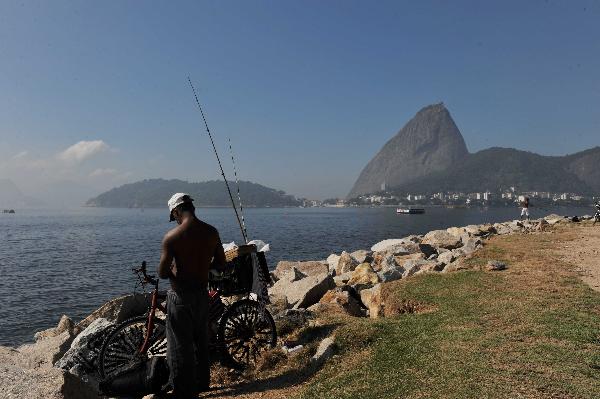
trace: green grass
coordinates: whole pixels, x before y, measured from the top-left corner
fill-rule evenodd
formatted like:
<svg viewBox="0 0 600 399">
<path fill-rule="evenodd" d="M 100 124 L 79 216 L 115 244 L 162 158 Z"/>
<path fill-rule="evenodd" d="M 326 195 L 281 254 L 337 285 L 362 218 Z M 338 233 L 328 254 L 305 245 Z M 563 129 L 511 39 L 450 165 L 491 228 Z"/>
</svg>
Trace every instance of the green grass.
<svg viewBox="0 0 600 399">
<path fill-rule="evenodd" d="M 502 272 L 467 271 L 445 274 L 430 274 L 388 284 L 386 303 L 410 300 L 429 305 L 434 311 L 417 314 L 407 314 L 375 320 L 353 318 L 347 320 L 335 331 L 339 354 L 314 377 L 301 394 L 304 398 L 465 398 L 600 398 L 600 294 L 589 289 L 564 265 L 548 254 L 553 242 L 544 235 L 503 237 L 495 239 L 471 261 L 473 265 L 483 264 L 489 259 L 503 260 L 509 264 L 509 270 Z"/>
</svg>

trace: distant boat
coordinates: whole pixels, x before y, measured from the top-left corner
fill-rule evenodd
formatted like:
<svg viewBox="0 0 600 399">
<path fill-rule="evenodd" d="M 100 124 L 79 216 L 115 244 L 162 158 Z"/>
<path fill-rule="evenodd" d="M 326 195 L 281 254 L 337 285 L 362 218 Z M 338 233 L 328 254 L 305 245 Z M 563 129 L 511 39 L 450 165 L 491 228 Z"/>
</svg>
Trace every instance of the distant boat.
<svg viewBox="0 0 600 399">
<path fill-rule="evenodd" d="M 397 208 L 396 211 L 396 213 L 403 214 L 423 214 L 425 213 L 425 209 L 423 208 Z"/>
<path fill-rule="evenodd" d="M 15 210 L 13 209 L 5 209 L 4 208 L 3 213 L 8 214 L 15 214 Z"/>
</svg>

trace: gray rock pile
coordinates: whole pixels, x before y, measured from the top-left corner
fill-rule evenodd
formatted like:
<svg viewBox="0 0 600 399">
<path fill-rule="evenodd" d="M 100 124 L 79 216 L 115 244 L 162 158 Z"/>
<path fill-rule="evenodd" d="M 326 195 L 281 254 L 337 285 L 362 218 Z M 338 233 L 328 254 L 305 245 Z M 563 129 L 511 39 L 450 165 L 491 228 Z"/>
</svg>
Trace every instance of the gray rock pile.
<svg viewBox="0 0 600 399">
<path fill-rule="evenodd" d="M 272 301 L 286 304 L 286 308 L 315 310 L 332 309 L 354 316 L 362 316 L 379 317 L 382 313 L 382 303 L 381 286 L 385 283 L 425 273 L 452 272 L 466 268 L 464 260 L 485 245 L 485 240 L 494 235 L 520 233 L 543 232 L 553 225 L 592 219 L 585 216 L 577 218 L 560 216 L 553 214 L 541 219 L 526 221 L 509 221 L 500 223 L 451 227 L 444 230 L 435 230 L 423 235 L 412 235 L 402 238 L 384 240 L 373 245 L 370 250 L 344 251 L 339 254 L 332 254 L 324 261 L 293 262 L 281 261 L 273 274 L 276 282 L 269 291 Z M 500 262 L 494 261 L 487 265 L 484 270 L 504 270 L 507 266 Z"/>
</svg>

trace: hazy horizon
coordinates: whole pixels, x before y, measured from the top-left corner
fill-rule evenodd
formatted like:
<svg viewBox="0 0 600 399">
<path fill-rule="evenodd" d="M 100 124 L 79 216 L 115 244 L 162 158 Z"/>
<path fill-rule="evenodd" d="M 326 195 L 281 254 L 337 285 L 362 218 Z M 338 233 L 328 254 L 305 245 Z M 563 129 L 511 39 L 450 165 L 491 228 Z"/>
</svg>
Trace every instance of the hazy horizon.
<svg viewBox="0 0 600 399">
<path fill-rule="evenodd" d="M 319 199 L 345 196 L 367 162 L 423 106 L 444 101 L 460 130 L 471 153 L 490 147 L 509 147 L 546 155 L 568 155 L 600 144 L 600 24 L 599 2 L 506 2 L 494 4 L 466 1 L 451 3 L 432 1 L 418 3 L 337 1 L 329 2 L 205 2 L 157 3 L 144 7 L 132 2 L 73 3 L 59 2 L 0 3 L 0 115 L 0 179 L 11 179 L 25 195 L 61 204 L 87 199 L 113 187 L 149 178 L 181 179 L 195 182 L 220 179 L 218 167 L 187 81 L 188 74 L 195 84 L 228 177 L 233 178 L 227 138 L 231 138 L 240 179 L 259 183 L 297 196 Z"/>
</svg>

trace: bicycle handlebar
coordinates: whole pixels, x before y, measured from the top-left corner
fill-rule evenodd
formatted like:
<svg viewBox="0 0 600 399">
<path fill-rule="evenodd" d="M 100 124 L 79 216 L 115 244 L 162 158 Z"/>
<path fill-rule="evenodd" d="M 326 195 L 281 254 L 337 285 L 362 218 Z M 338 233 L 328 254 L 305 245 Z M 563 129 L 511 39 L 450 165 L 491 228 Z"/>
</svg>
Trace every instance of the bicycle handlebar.
<svg viewBox="0 0 600 399">
<path fill-rule="evenodd" d="M 154 285 L 157 286 L 158 284 L 158 279 L 155 278 L 155 276 L 147 274 L 147 265 L 146 261 L 143 261 L 140 268 L 139 269 L 133 268 L 132 271 L 139 276 L 142 283 L 143 284 L 149 283 Z"/>
</svg>

